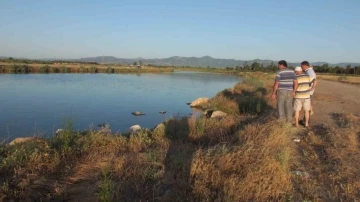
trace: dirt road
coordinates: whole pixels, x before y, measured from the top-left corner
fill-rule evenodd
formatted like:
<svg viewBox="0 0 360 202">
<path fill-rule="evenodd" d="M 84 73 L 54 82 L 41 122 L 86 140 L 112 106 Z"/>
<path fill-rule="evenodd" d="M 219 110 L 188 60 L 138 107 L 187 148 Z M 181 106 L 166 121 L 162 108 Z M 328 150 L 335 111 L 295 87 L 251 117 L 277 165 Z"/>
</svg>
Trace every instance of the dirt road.
<svg viewBox="0 0 360 202">
<path fill-rule="evenodd" d="M 350 84 L 346 84 L 334 81 L 319 80 L 315 93 L 314 110 L 315 114 L 311 118 L 311 125 L 316 125 L 328 123 L 332 120 L 333 113 L 351 113 L 355 115 L 360 115 L 360 86 Z"/>
</svg>

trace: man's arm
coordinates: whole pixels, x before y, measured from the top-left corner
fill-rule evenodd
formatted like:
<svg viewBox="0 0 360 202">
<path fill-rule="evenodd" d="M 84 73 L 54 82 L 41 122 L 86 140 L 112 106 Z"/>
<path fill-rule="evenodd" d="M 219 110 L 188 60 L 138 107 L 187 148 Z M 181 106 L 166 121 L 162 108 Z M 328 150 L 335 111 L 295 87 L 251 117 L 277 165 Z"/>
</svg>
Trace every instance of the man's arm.
<svg viewBox="0 0 360 202">
<path fill-rule="evenodd" d="M 314 90 L 316 88 L 317 84 L 317 80 L 315 79 L 313 82 L 313 84 L 311 90 Z"/>
<path fill-rule="evenodd" d="M 293 82 L 294 86 L 293 91 L 293 95 L 294 99 L 296 95 L 296 92 L 298 88 L 299 84 L 298 86 L 298 81 L 295 79 Z"/>
<path fill-rule="evenodd" d="M 278 89 L 279 85 L 279 81 L 275 81 L 274 84 L 273 88 L 272 99 L 275 99 L 276 97 L 276 93 Z"/>
</svg>

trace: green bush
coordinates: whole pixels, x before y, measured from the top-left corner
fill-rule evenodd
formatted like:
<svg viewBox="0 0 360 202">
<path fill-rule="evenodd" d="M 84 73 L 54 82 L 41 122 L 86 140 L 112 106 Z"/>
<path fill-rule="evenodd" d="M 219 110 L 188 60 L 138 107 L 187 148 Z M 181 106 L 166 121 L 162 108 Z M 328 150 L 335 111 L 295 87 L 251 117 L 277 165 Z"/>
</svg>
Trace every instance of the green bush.
<svg viewBox="0 0 360 202">
<path fill-rule="evenodd" d="M 89 72 L 92 73 L 97 73 L 98 70 L 97 69 L 95 66 L 91 66 Z"/>
<path fill-rule="evenodd" d="M 50 71 L 50 66 L 48 65 L 44 65 L 46 66 L 41 66 L 38 71 L 40 73 L 49 73 Z"/>
<path fill-rule="evenodd" d="M 77 138 L 78 134 L 74 133 L 73 126 L 74 128 L 74 120 L 70 115 L 69 117 L 65 117 L 63 120 L 63 130 L 60 134 L 56 136 L 53 143 L 53 147 L 61 151 L 62 151 L 63 154 L 70 154 L 70 153 L 72 150 L 75 143 L 75 139 Z"/>
<path fill-rule="evenodd" d="M 60 70 L 61 73 L 70 73 L 70 69 L 65 66 L 62 66 Z"/>
<path fill-rule="evenodd" d="M 344 75 L 340 76 L 338 78 L 339 81 L 347 81 L 348 79 L 348 77 Z"/>
<path fill-rule="evenodd" d="M 49 70 L 50 73 L 59 73 L 59 69 L 55 67 L 50 67 Z"/>
<path fill-rule="evenodd" d="M 30 67 L 27 65 L 18 65 L 14 64 L 14 65 L 9 66 L 9 68 L 8 68 L 10 73 L 29 73 L 30 71 Z"/>
<path fill-rule="evenodd" d="M 267 108 L 267 104 L 265 100 L 261 98 L 248 97 L 248 98 L 243 101 L 240 106 L 240 109 L 241 113 L 252 114 L 259 114 L 263 112 Z"/>
<path fill-rule="evenodd" d="M 82 73 L 86 73 L 88 71 L 86 67 L 85 69 L 83 66 L 80 66 L 80 68 L 79 72 Z"/>
<path fill-rule="evenodd" d="M 244 79 L 243 82 L 245 84 L 256 87 L 257 88 L 264 86 L 263 85 L 263 81 L 262 83 L 259 79 L 252 77 L 248 77 Z"/>
<path fill-rule="evenodd" d="M 114 68 L 108 67 L 107 66 L 106 73 L 114 73 Z"/>
</svg>

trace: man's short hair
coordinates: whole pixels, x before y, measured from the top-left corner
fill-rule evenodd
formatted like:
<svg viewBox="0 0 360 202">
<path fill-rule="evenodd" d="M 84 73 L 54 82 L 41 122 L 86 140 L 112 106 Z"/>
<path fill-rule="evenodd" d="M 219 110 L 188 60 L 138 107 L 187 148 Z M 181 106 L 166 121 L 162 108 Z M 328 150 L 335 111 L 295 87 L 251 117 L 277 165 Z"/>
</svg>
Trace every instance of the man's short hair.
<svg viewBox="0 0 360 202">
<path fill-rule="evenodd" d="M 286 67 L 287 67 L 287 62 L 284 60 L 280 60 L 278 63 L 278 65 L 282 65 Z"/>
<path fill-rule="evenodd" d="M 301 66 L 310 66 L 310 63 L 307 61 L 303 61 L 301 64 Z"/>
</svg>

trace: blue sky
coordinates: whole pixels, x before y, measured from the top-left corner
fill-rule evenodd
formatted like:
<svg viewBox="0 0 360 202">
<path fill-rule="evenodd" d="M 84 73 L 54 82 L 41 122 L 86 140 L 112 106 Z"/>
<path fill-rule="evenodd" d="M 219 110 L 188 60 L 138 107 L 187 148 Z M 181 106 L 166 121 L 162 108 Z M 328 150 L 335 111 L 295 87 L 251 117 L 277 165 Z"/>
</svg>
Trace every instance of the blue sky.
<svg viewBox="0 0 360 202">
<path fill-rule="evenodd" d="M 0 56 L 7 56 L 37 58 L 74 58 L 106 55 L 127 58 L 162 58 L 172 56 L 194 56 L 199 57 L 207 55 L 218 58 L 247 59 L 270 59 L 274 60 L 285 59 L 289 61 L 296 62 L 304 60 L 314 61 L 339 62 L 360 62 L 360 0 L 305 0 L 301 1 L 279 0 L 223 0 L 199 0 L 195 1 L 183 0 L 174 1 L 158 0 L 115 0 L 64 0 L 60 1 L 38 0 L 0 0 Z"/>
</svg>

